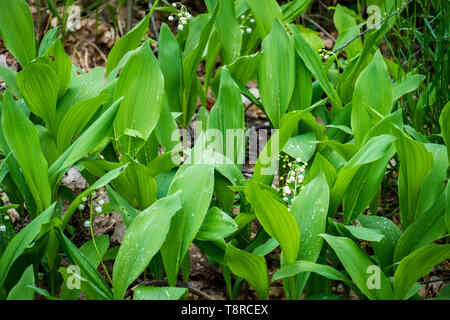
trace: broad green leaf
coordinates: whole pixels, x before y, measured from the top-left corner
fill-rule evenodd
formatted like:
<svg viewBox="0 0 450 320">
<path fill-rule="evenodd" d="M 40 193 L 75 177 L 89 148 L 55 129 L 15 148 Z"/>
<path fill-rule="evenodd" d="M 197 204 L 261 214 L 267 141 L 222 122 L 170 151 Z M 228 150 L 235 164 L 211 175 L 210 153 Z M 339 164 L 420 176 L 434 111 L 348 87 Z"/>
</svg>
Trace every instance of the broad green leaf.
<svg viewBox="0 0 450 320">
<path fill-rule="evenodd" d="M 208 211 L 200 228 L 195 238 L 202 241 L 207 241 L 222 240 L 227 237 L 231 235 L 238 230 L 238 226 L 234 220 L 226 213 L 215 206 Z"/>
<path fill-rule="evenodd" d="M 101 106 L 108 101 L 108 95 L 104 94 L 97 95 L 98 96 L 75 103 L 67 112 L 62 119 L 58 128 L 56 139 L 58 154 L 62 154 L 70 145 L 73 139 L 78 135 Z"/>
<path fill-rule="evenodd" d="M 409 76 L 405 79 L 399 82 L 395 82 L 392 89 L 393 89 L 393 100 L 395 101 L 402 97 L 402 96 L 415 90 L 421 85 L 426 77 L 424 75 L 416 74 L 417 75 L 413 75 Z"/>
<path fill-rule="evenodd" d="M 238 276 L 245 279 L 254 288 L 258 295 L 259 299 L 267 299 L 270 287 L 268 276 L 268 271 L 265 259 L 264 257 L 255 255 L 239 249 L 230 244 L 225 251 L 225 261 L 232 272 Z"/>
<path fill-rule="evenodd" d="M 160 33 L 158 58 L 161 70 L 164 76 L 164 79 L 166 95 L 170 111 L 174 111 L 178 112 L 182 111 L 181 101 L 183 77 L 182 60 L 182 53 L 179 45 L 175 37 L 167 24 L 163 23 Z"/>
<path fill-rule="evenodd" d="M 108 194 L 108 198 L 114 209 L 116 211 L 122 216 L 122 219 L 127 227 L 128 228 L 131 223 L 135 218 L 138 214 L 138 213 L 135 208 L 134 208 L 119 194 L 111 187 L 106 185 L 106 189 Z"/>
<path fill-rule="evenodd" d="M 172 221 L 170 229 L 166 241 L 162 247 L 161 252 L 169 282 L 171 286 L 175 286 L 178 271 L 181 266 L 181 262 L 187 253 L 190 245 L 198 232 L 204 219 L 210 204 L 213 192 L 214 182 L 214 167 L 209 165 L 188 165 L 184 164 L 177 172 L 171 183 L 168 193 L 170 196 L 180 190 L 182 191 L 181 200 L 182 204 L 182 208 L 176 215 Z"/>
<path fill-rule="evenodd" d="M 445 260 L 450 258 L 450 245 L 446 244 L 442 245 L 430 244 L 411 253 L 402 260 L 395 273 L 393 283 L 396 299 L 406 299 L 409 291 L 419 278 L 430 272 L 434 266 Z"/>
<path fill-rule="evenodd" d="M 252 11 L 260 34 L 263 39 L 270 33 L 276 20 L 283 21 L 283 15 L 281 9 L 278 4 L 276 0 L 247 0 L 248 4 Z"/>
<path fill-rule="evenodd" d="M 298 254 L 300 241 L 300 232 L 296 220 L 293 215 L 274 193 L 275 192 L 267 189 L 271 188 L 252 180 L 248 180 L 245 188 L 245 192 L 247 199 L 252 205 L 259 221 L 264 229 L 269 235 L 277 240 L 281 247 L 286 265 L 295 262 Z"/>
<path fill-rule="evenodd" d="M 448 162 L 447 155 L 447 151 L 445 146 L 438 144 L 426 143 L 425 146 L 427 150 L 433 155 L 433 166 L 430 174 L 426 177 L 424 181 L 421 189 L 419 202 L 417 206 L 417 217 L 419 217 L 425 213 L 437 200 L 444 190 L 444 183 L 447 177 Z"/>
<path fill-rule="evenodd" d="M 448 102 L 445 106 L 441 112 L 440 119 L 439 117 L 439 122 L 441 129 L 441 133 L 445 143 L 447 147 L 447 151 L 449 164 L 450 164 L 450 102 Z"/>
<path fill-rule="evenodd" d="M 366 109 L 370 107 L 386 117 L 391 111 L 393 101 L 392 92 L 392 85 L 387 68 L 380 51 L 377 51 L 372 61 L 364 71 L 360 75 L 356 81 L 352 104 L 351 123 L 356 144 L 359 145 L 368 131 L 374 126 Z"/>
<path fill-rule="evenodd" d="M 295 198 L 290 211 L 295 217 L 299 229 L 300 237 L 300 243 L 297 260 L 306 260 L 311 262 L 315 262 L 319 256 L 322 247 L 323 239 L 318 235 L 325 232 L 329 200 L 329 187 L 324 173 L 320 172 L 317 176 L 300 191 L 299 195 Z M 300 295 L 309 277 L 309 273 L 298 276 L 297 281 L 297 297 Z"/>
<path fill-rule="evenodd" d="M 59 228 L 56 228 L 56 235 L 61 246 L 65 254 L 71 263 L 76 265 L 81 269 L 82 275 L 88 282 L 90 286 L 98 296 L 102 299 L 108 300 L 112 299 L 112 293 L 110 288 L 97 270 L 72 242 L 69 240 Z"/>
<path fill-rule="evenodd" d="M 112 124 L 122 99 L 118 99 L 115 103 L 108 108 L 95 122 L 78 137 L 75 141 L 51 166 L 48 171 L 52 186 L 55 187 L 61 178 L 70 167 L 96 147 L 99 143 L 107 137 L 111 130 Z"/>
<path fill-rule="evenodd" d="M 345 282 L 349 283 L 351 281 L 343 273 L 330 266 L 318 264 L 310 261 L 300 260 L 292 264 L 283 266 L 272 276 L 272 281 L 289 277 L 303 273 L 307 273 L 314 272 L 321 276 L 332 280 Z"/>
<path fill-rule="evenodd" d="M 375 252 L 375 254 L 378 259 L 380 267 L 384 269 L 392 265 L 394 261 L 394 250 L 401 233 L 398 227 L 389 219 L 384 217 L 364 215 L 359 215 L 358 220 L 362 225 L 364 227 L 378 230 L 378 231 L 385 236 L 378 242 L 370 242 Z"/>
<path fill-rule="evenodd" d="M 322 234 L 322 236 L 333 249 L 351 278 L 362 293 L 372 300 L 391 300 L 394 296 L 390 282 L 381 270 L 379 270 L 379 288 L 375 287 L 373 288 L 368 285 L 372 274 L 369 268 L 375 265 L 369 258 L 365 252 L 354 243 L 351 239 L 343 237 L 337 237 L 326 234 Z"/>
<path fill-rule="evenodd" d="M 7 300 L 34 300 L 34 290 L 28 286 L 34 286 L 35 279 L 34 276 L 33 265 L 30 265 L 24 272 L 22 276 L 15 286 L 11 290 L 8 295 Z"/>
<path fill-rule="evenodd" d="M 330 162 L 324 157 L 320 153 L 316 153 L 314 160 L 303 182 L 305 184 L 307 184 L 313 180 L 321 171 L 325 174 L 327 181 L 329 187 L 331 188 L 335 180 L 337 175 L 336 170 Z"/>
<path fill-rule="evenodd" d="M 98 67 L 93 69 L 89 72 L 85 74 L 77 75 L 73 75 L 68 89 L 62 98 L 58 101 L 58 105 L 56 113 L 57 123 L 60 125 L 63 118 L 68 111 L 73 105 L 77 103 L 85 100 L 90 99 L 96 96 L 100 93 L 100 89 L 104 81 L 105 74 L 104 76 L 105 71 L 103 67 Z M 111 97 L 112 100 L 112 94 Z"/>
<path fill-rule="evenodd" d="M 111 51 L 108 57 L 107 62 L 107 69 L 106 74 L 108 75 L 116 66 L 127 52 L 136 49 L 139 45 L 149 26 L 150 15 L 148 13 L 133 29 L 124 36 L 117 41 Z"/>
<path fill-rule="evenodd" d="M 56 39 L 53 43 L 48 49 L 44 55 L 50 58 L 48 65 L 54 70 L 57 77 L 58 88 L 57 95 L 58 99 L 64 95 L 68 88 L 70 83 L 71 78 L 72 66 L 72 62 L 70 58 L 66 53 L 64 49 L 64 45 L 60 39 Z"/>
<path fill-rule="evenodd" d="M 379 231 L 377 229 L 364 227 L 350 226 L 345 226 L 345 227 L 355 238 L 367 241 L 376 242 L 380 242 L 384 237 L 384 235 Z"/>
<path fill-rule="evenodd" d="M 354 12 L 338 3 L 335 9 L 334 13 L 333 18 L 334 23 L 339 33 L 339 36 L 335 44 L 334 49 L 340 47 L 353 38 L 360 32 L 360 26 L 356 24 L 356 20 L 354 16 Z M 356 39 L 345 48 L 345 51 L 349 60 L 350 60 L 356 56 L 361 52 L 362 48 L 362 42 L 360 38 Z"/>
<path fill-rule="evenodd" d="M 170 227 L 171 220 L 174 215 L 181 207 L 181 191 L 159 200 L 147 209 L 141 212 L 133 221 L 130 225 L 123 239 L 114 264 L 113 277 L 114 299 L 122 299 L 128 287 L 146 268 L 155 254 L 159 251 L 165 240 Z"/>
<path fill-rule="evenodd" d="M 289 2 L 282 5 L 283 16 L 285 21 L 289 22 L 297 18 L 298 17 L 308 9 L 311 4 L 312 4 L 313 0 L 294 0 Z"/>
<path fill-rule="evenodd" d="M 32 15 L 25 0 L 2 0 L 0 3 L 0 35 L 7 48 L 18 60 L 22 67 L 24 67 L 36 57 L 36 44 L 33 20 Z"/>
<path fill-rule="evenodd" d="M 20 257 L 25 249 L 37 238 L 41 231 L 41 227 L 52 219 L 54 213 L 56 202 L 50 206 L 36 218 L 28 224 L 18 233 L 12 238 L 8 246 L 2 256 L 0 260 L 0 287 L 2 287 L 9 271 L 14 262 Z"/>
<path fill-rule="evenodd" d="M 47 50 L 54 42 L 57 38 L 60 28 L 58 25 L 58 27 L 51 29 L 45 33 L 39 45 L 38 56 L 43 56 Z"/>
<path fill-rule="evenodd" d="M 109 239 L 109 235 L 104 234 L 88 241 L 83 244 L 80 248 L 80 252 L 84 255 L 91 265 L 93 265 L 96 269 L 100 263 L 100 259 L 105 254 L 109 247 L 110 242 Z M 95 239 L 95 244 L 93 243 Z M 97 248 L 99 253 L 97 253 Z M 100 257 L 99 256 L 100 253 Z"/>
<path fill-rule="evenodd" d="M 430 209 L 425 212 L 414 221 L 406 230 L 404 229 L 402 234 L 399 239 L 395 248 L 394 255 L 394 262 L 399 262 L 406 256 L 415 250 L 428 244 L 440 238 L 446 231 L 445 219 L 444 215 L 446 207 L 445 193 L 443 193 L 435 202 Z"/>
<path fill-rule="evenodd" d="M 31 111 L 38 116 L 43 119 L 49 130 L 54 133 L 56 129 L 56 107 L 58 95 L 59 85 L 57 76 L 55 72 L 49 65 L 39 62 L 34 62 L 29 64 L 17 74 L 17 82 L 21 93 Z M 41 89 L 45 87 L 45 91 Z"/>
<path fill-rule="evenodd" d="M 48 166 L 43 154 L 41 148 L 37 131 L 33 124 L 23 113 L 18 107 L 11 94 L 6 92 L 2 115 L 2 125 L 6 141 L 18 164 L 36 203 L 38 214 L 51 205 L 51 191 L 47 174 Z"/>
<path fill-rule="evenodd" d="M 195 27 L 199 30 L 196 35 L 187 39 L 183 55 L 182 68 L 183 66 L 183 82 L 182 105 L 182 116 L 181 123 L 183 128 L 186 128 L 194 115 L 197 104 L 197 99 L 198 95 L 195 88 L 198 80 L 196 73 L 197 68 L 201 61 L 218 12 L 220 5 L 216 5 L 214 10 L 208 15 L 198 15 L 189 25 L 190 29 Z M 191 29 L 190 35 L 193 33 Z"/>
<path fill-rule="evenodd" d="M 184 300 L 187 296 L 188 292 L 188 288 L 174 287 L 151 287 L 140 285 L 134 290 L 133 300 Z"/>
<path fill-rule="evenodd" d="M 290 112 L 283 116 L 281 129 L 272 134 L 271 138 L 261 152 L 255 165 L 253 179 L 258 182 L 262 182 L 268 185 L 272 183 L 273 177 L 276 171 L 278 162 L 278 154 L 284 147 L 293 133 L 294 129 L 296 129 L 300 120 L 308 116 L 309 112 L 326 102 L 326 100 L 322 100 L 307 109 Z"/>
<path fill-rule="evenodd" d="M 313 90 L 312 85 L 313 84 L 311 71 L 307 68 L 305 64 L 298 54 L 295 54 L 295 84 L 294 89 L 290 103 L 289 107 L 289 111 L 300 110 L 306 109 L 311 105 L 312 99 Z"/>
<path fill-rule="evenodd" d="M 82 198 L 87 196 L 97 189 L 103 187 L 121 175 L 127 165 L 119 167 L 110 171 L 104 175 L 94 183 L 87 188 L 82 192 L 75 198 L 67 209 L 64 215 L 62 222 L 62 230 L 66 227 L 70 219 L 74 212 L 78 209 L 79 205 L 83 203 Z"/>
<path fill-rule="evenodd" d="M 341 169 L 337 177 L 336 181 L 331 190 L 330 210 L 329 211 L 330 215 L 334 215 L 338 207 L 340 202 L 354 177 L 362 166 L 369 164 L 380 159 L 390 152 L 392 144 L 395 139 L 395 137 L 388 135 L 382 135 L 371 138 Z"/>
<path fill-rule="evenodd" d="M 214 4 L 220 3 L 220 8 L 215 23 L 222 46 L 224 64 L 229 64 L 236 60 L 239 57 L 242 43 L 242 37 L 240 25 L 236 18 L 234 0 L 207 0 L 205 2 L 210 12 L 212 12 L 215 8 Z"/>
<path fill-rule="evenodd" d="M 220 148 L 221 152 L 235 163 L 243 163 L 245 155 L 245 132 L 244 107 L 239 87 L 235 83 L 228 70 L 225 66 L 221 71 L 221 79 L 218 99 L 210 112 L 208 125 L 208 129 L 214 129 L 218 130 L 222 137 L 222 145 L 218 145 L 221 141 L 215 141 L 216 146 Z M 208 130 L 207 132 L 212 132 Z"/>
<path fill-rule="evenodd" d="M 156 201 L 157 190 L 156 182 L 151 173 L 149 169 L 145 166 L 132 160 L 131 160 L 125 172 L 130 185 L 134 191 L 138 205 L 141 210 L 146 209 Z"/>
<path fill-rule="evenodd" d="M 357 174 L 355 174 L 344 195 L 342 204 L 344 211 L 344 220 L 346 224 L 349 224 L 357 218 L 377 196 L 381 188 L 381 184 L 384 178 L 387 165 L 390 159 L 395 155 L 395 151 L 392 145 L 381 158 L 373 162 L 367 164 L 358 169 Z"/>
<path fill-rule="evenodd" d="M 296 159 L 300 158 L 302 162 L 308 162 L 311 158 L 316 150 L 316 142 L 315 144 L 316 136 L 313 130 L 309 132 L 301 135 L 290 137 L 286 144 L 283 148 L 283 152 L 287 154 Z"/>
<path fill-rule="evenodd" d="M 298 54 L 301 58 L 306 66 L 311 72 L 316 80 L 317 79 L 323 89 L 330 99 L 332 103 L 333 111 L 335 113 L 341 109 L 342 105 L 339 97 L 336 91 L 332 86 L 323 67 L 323 65 L 318 55 L 318 53 L 313 50 L 309 44 L 300 33 L 297 27 L 291 25 L 290 29 L 293 33 L 294 38 L 295 42 L 295 48 Z"/>
<path fill-rule="evenodd" d="M 295 78 L 295 60 L 293 44 L 289 36 L 284 27 L 279 20 L 276 20 L 270 33 L 264 40 L 262 44 L 262 52 L 259 63 L 258 74 L 259 89 L 264 110 L 275 129 L 281 127 L 281 119 L 288 108 L 294 90 Z"/>
<path fill-rule="evenodd" d="M 17 73 L 11 69 L 5 66 L 0 66 L 0 77 L 5 83 L 7 89 L 14 94 L 17 98 L 22 98 L 22 96 L 19 89 L 16 78 Z"/>
<path fill-rule="evenodd" d="M 115 134 L 118 139 L 121 146 L 121 151 L 134 157 L 138 151 L 149 137 L 156 125 L 161 112 L 164 92 L 164 79 L 156 59 L 153 54 L 149 44 L 144 42 L 141 48 L 131 55 L 121 72 L 114 95 L 116 99 L 125 96 L 122 101 L 114 123 Z M 138 139 L 125 135 L 127 129 L 135 130 L 142 134 L 144 140 Z"/>
<path fill-rule="evenodd" d="M 399 157 L 400 165 L 398 184 L 398 192 L 401 222 L 404 230 L 415 221 L 418 215 L 417 211 L 420 197 L 419 197 L 421 188 L 426 178 L 432 169 L 433 163 L 433 158 L 432 153 L 428 152 L 424 144 L 410 138 L 399 129 L 394 129 L 393 134 L 398 137 L 394 144 Z"/>
</svg>

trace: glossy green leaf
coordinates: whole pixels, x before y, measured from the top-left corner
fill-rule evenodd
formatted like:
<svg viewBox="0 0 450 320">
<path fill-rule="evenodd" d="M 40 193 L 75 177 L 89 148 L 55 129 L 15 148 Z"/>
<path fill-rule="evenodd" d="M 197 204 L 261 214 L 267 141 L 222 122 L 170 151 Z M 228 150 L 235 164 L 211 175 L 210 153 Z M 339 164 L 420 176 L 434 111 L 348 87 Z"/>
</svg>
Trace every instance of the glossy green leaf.
<svg viewBox="0 0 450 320">
<path fill-rule="evenodd" d="M 306 260 L 311 262 L 315 262 L 319 256 L 322 247 L 323 239 L 318 235 L 325 232 L 329 200 L 329 187 L 324 173 L 320 172 L 311 182 L 304 186 L 304 189 L 300 191 L 299 195 L 295 198 L 290 211 L 295 217 L 299 229 L 300 237 L 300 243 L 297 260 Z M 300 295 L 309 277 L 309 273 L 305 273 L 297 278 L 297 297 Z"/>
<path fill-rule="evenodd" d="M 251 9 L 260 33 L 261 38 L 265 38 L 271 31 L 276 20 L 283 21 L 283 15 L 281 9 L 278 4 L 276 0 L 247 0 L 248 4 Z"/>
<path fill-rule="evenodd" d="M 58 228 L 56 230 L 56 234 L 60 244 L 63 250 L 70 262 L 78 266 L 80 269 L 84 278 L 88 281 L 89 284 L 98 296 L 102 298 L 107 300 L 112 299 L 112 294 L 111 290 L 105 281 L 97 270 L 72 242 L 66 237 L 62 231 Z"/>
<path fill-rule="evenodd" d="M 108 95 L 104 94 L 97 95 L 98 96 L 75 103 L 66 113 L 60 123 L 58 129 L 56 139 L 58 154 L 62 154 L 70 145 L 72 141 L 82 130 L 100 107 L 108 101 Z"/>
<path fill-rule="evenodd" d="M 288 107 L 294 90 L 295 72 L 295 61 L 294 50 L 292 42 L 284 27 L 279 20 L 276 20 L 270 33 L 264 40 L 262 44 L 262 53 L 259 63 L 258 76 L 259 88 L 264 111 L 275 128 L 279 128 L 281 124 L 281 119 Z"/>
<path fill-rule="evenodd" d="M 107 64 L 106 69 L 107 67 L 107 75 L 115 68 L 125 54 L 129 51 L 136 49 L 140 45 L 141 41 L 149 26 L 150 15 L 148 13 L 133 29 L 124 36 L 117 41 L 111 51 L 108 57 Z"/>
<path fill-rule="evenodd" d="M 21 93 L 31 111 L 44 120 L 48 128 L 51 132 L 55 132 L 56 128 L 56 106 L 58 95 L 59 85 L 57 76 L 54 70 L 49 65 L 39 62 L 34 62 L 29 64 L 21 71 L 17 75 L 17 82 Z M 46 90 L 42 90 L 42 88 L 46 88 Z"/>
<path fill-rule="evenodd" d="M 411 287 L 415 284 L 418 279 L 431 271 L 433 267 L 446 259 L 450 259 L 450 244 L 442 245 L 430 244 L 411 253 L 402 260 L 395 273 L 393 283 L 396 299 L 405 299 Z"/>
<path fill-rule="evenodd" d="M 450 102 L 448 102 L 445 106 L 441 112 L 440 118 L 439 119 L 439 123 L 441 127 L 441 133 L 445 143 L 447 147 L 447 151 L 449 163 L 450 165 Z"/>
<path fill-rule="evenodd" d="M 34 300 L 34 290 L 28 286 L 34 286 L 35 279 L 34 276 L 33 265 L 31 265 L 23 272 L 22 276 L 15 286 L 11 290 L 8 295 L 7 300 Z"/>
<path fill-rule="evenodd" d="M 288 264 L 295 262 L 298 254 L 300 241 L 300 234 L 297 222 L 293 215 L 271 190 L 268 190 L 269 187 L 251 180 L 249 180 L 246 185 L 245 192 L 247 199 L 252 205 L 255 211 L 257 217 L 262 226 L 267 233 L 278 241 L 282 250 L 285 259 L 285 263 Z"/>
<path fill-rule="evenodd" d="M 190 245 L 194 239 L 201 226 L 209 207 L 213 193 L 214 179 L 214 167 L 207 165 L 183 165 L 177 172 L 171 183 L 168 193 L 170 196 L 180 190 L 182 191 L 181 199 L 182 205 L 182 209 L 177 213 L 172 221 L 169 233 L 161 251 L 169 282 L 171 286 L 175 286 L 178 271 L 181 266 L 181 262 L 187 253 Z"/>
<path fill-rule="evenodd" d="M 153 54 L 149 44 L 145 42 L 136 52 L 131 55 L 120 74 L 116 89 L 114 95 L 116 99 L 124 97 L 122 101 L 114 123 L 114 130 L 122 149 L 121 150 L 133 157 L 148 138 L 155 127 L 159 118 L 161 112 L 164 92 L 164 79 L 156 59 Z M 126 135 L 126 130 L 135 130 L 141 134 L 143 139 L 133 137 Z"/>
<path fill-rule="evenodd" d="M 130 225 L 124 237 L 116 259 L 114 264 L 113 277 L 114 299 L 122 299 L 128 287 L 146 268 L 155 254 L 159 251 L 165 240 L 170 227 L 171 220 L 174 215 L 181 207 L 181 192 L 177 192 L 156 202 L 150 207 L 139 214 Z"/>
<path fill-rule="evenodd" d="M 54 70 L 57 77 L 58 87 L 57 96 L 58 98 L 62 97 L 67 90 L 69 86 L 71 78 L 72 66 L 72 62 L 70 58 L 66 53 L 64 49 L 64 45 L 60 39 L 56 39 L 53 43 L 48 49 L 44 55 L 50 58 L 49 65 Z"/>
<path fill-rule="evenodd" d="M 179 45 L 168 25 L 163 24 L 160 32 L 158 57 L 161 70 L 164 76 L 165 89 L 170 111 L 174 111 L 181 112 L 182 110 L 181 104 L 183 76 L 182 61 L 182 53 Z"/>
<path fill-rule="evenodd" d="M 422 84 L 426 77 L 424 75 L 416 74 L 417 75 L 413 75 L 409 76 L 405 79 L 399 82 L 394 83 L 393 88 L 393 100 L 395 101 L 402 97 L 402 96 L 415 90 Z"/>
<path fill-rule="evenodd" d="M 52 165 L 49 169 L 49 176 L 53 186 L 57 185 L 62 176 L 74 163 L 82 158 L 106 138 L 111 131 L 112 124 L 122 99 L 118 99 L 115 103 L 108 108 L 95 122 L 78 137 L 75 141 Z"/>
<path fill-rule="evenodd" d="M 326 93 L 330 99 L 332 103 L 334 113 L 340 110 L 342 106 L 340 99 L 336 91 L 332 86 L 323 68 L 323 65 L 317 53 L 313 50 L 309 44 L 300 33 L 298 29 L 294 26 L 290 26 L 290 29 L 293 33 L 294 38 L 295 42 L 295 48 L 298 54 L 301 58 L 306 66 L 317 80 L 322 88 Z"/>
<path fill-rule="evenodd" d="M 375 252 L 375 254 L 378 259 L 380 267 L 384 269 L 390 266 L 394 263 L 394 250 L 401 233 L 398 227 L 389 219 L 385 217 L 373 216 L 366 215 L 362 215 L 358 217 L 358 220 L 364 228 L 368 228 L 375 229 L 385 236 L 378 242 L 370 242 Z"/>
<path fill-rule="evenodd" d="M 433 162 L 432 154 L 428 152 L 423 143 L 416 141 L 410 138 L 404 133 L 396 128 L 393 132 L 398 138 L 394 144 L 397 151 L 400 162 L 400 166 L 398 182 L 399 201 L 400 211 L 400 216 L 403 228 L 405 229 L 415 221 L 418 214 L 417 209 L 420 197 L 420 191 L 425 179 L 432 170 Z"/>
<path fill-rule="evenodd" d="M 36 203 L 38 214 L 51 205 L 51 191 L 47 174 L 47 163 L 42 152 L 37 131 L 33 124 L 23 113 L 18 107 L 10 93 L 6 92 L 2 115 L 2 125 L 6 141 L 18 164 Z"/>
<path fill-rule="evenodd" d="M 373 124 L 366 110 L 369 106 L 382 115 L 387 116 L 391 110 L 393 101 L 392 86 L 390 78 L 388 73 L 387 68 L 380 51 L 377 51 L 372 61 L 364 71 L 360 75 L 356 81 L 352 104 L 351 123 L 356 144 L 359 145 L 368 131 L 372 128 Z"/>
<path fill-rule="evenodd" d="M 223 137 L 222 145 L 217 145 L 225 156 L 235 163 L 243 163 L 245 155 L 245 132 L 244 107 L 239 87 L 235 83 L 228 70 L 225 66 L 221 71 L 221 76 L 219 94 L 218 98 L 209 115 L 208 129 L 215 129 L 219 131 Z"/>
<path fill-rule="evenodd" d="M 188 292 L 188 288 L 174 287 L 151 287 L 140 285 L 135 289 L 133 297 L 134 300 L 184 300 L 187 296 Z"/>
<path fill-rule="evenodd" d="M 18 233 L 12 238 L 8 246 L 2 256 L 0 260 L 0 287 L 2 287 L 9 271 L 14 262 L 20 257 L 25 249 L 37 238 L 41 231 L 41 227 L 52 219 L 54 212 L 56 202 L 50 206 L 36 218 L 27 225 Z"/>
<path fill-rule="evenodd" d="M 231 235 L 238 230 L 238 226 L 234 220 L 226 213 L 215 206 L 208 211 L 200 228 L 195 238 L 202 241 L 210 241 L 221 240 Z"/>
<path fill-rule="evenodd" d="M 22 67 L 24 67 L 36 57 L 36 44 L 33 20 L 31 13 L 25 0 L 2 0 L 0 3 L 0 34 L 6 47 L 18 60 Z"/>
<path fill-rule="evenodd" d="M 258 295 L 259 299 L 267 299 L 269 292 L 270 286 L 268 278 L 268 269 L 264 257 L 258 256 L 239 249 L 230 244 L 225 251 L 225 259 L 228 266 L 233 273 L 240 277 L 245 279 L 254 288 Z"/>
<path fill-rule="evenodd" d="M 276 272 L 272 278 L 272 281 L 289 277 L 303 273 L 308 273 L 312 272 L 316 273 L 321 276 L 329 279 L 337 281 L 350 282 L 350 280 L 341 272 L 330 266 L 318 264 L 310 261 L 300 260 L 292 264 L 283 266 Z"/>
<path fill-rule="evenodd" d="M 394 296 L 390 282 L 381 270 L 379 272 L 379 288 L 375 287 L 373 288 L 368 286 L 370 275 L 371 277 L 370 267 L 374 266 L 374 264 L 363 250 L 356 245 L 351 239 L 343 237 L 337 237 L 326 234 L 322 234 L 322 236 L 333 249 L 351 278 L 362 293 L 372 300 L 388 300 L 393 299 Z"/>
</svg>

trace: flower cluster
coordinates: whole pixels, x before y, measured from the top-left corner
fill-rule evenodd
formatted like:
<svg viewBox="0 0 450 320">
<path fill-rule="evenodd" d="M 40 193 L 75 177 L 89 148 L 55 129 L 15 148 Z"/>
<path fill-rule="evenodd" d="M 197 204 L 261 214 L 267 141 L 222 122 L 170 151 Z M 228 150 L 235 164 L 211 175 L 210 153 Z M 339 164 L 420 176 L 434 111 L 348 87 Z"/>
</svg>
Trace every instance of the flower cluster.
<svg viewBox="0 0 450 320">
<path fill-rule="evenodd" d="M 319 56 L 323 59 L 321 60 L 325 61 L 329 58 L 330 58 L 333 53 L 332 52 L 325 49 L 326 48 L 323 48 L 319 49 Z"/>
<path fill-rule="evenodd" d="M 253 28 L 250 26 L 246 25 L 246 22 L 249 21 L 249 22 L 252 26 L 255 24 L 255 20 L 249 16 L 241 15 L 240 20 L 241 18 L 241 26 L 240 24 L 241 32 L 242 34 L 246 33 L 250 34 L 253 32 Z"/>
<path fill-rule="evenodd" d="M 180 9 L 178 13 L 170 15 L 168 18 L 169 21 L 174 21 L 178 16 L 178 28 L 179 30 L 183 30 L 185 25 L 188 23 L 188 20 L 192 19 L 192 15 L 190 14 L 185 6 L 179 3 L 172 3 L 172 7 L 176 8 L 180 5 Z"/>
<path fill-rule="evenodd" d="M 292 203 L 295 197 L 304 187 L 302 184 L 305 178 L 305 170 L 308 162 L 303 162 L 301 158 L 298 158 L 291 162 L 288 155 L 283 156 L 279 156 L 280 161 L 282 161 L 282 167 L 287 173 L 279 177 L 280 183 L 280 187 L 284 182 L 284 186 L 278 191 L 282 192 L 283 200 L 288 203 Z"/>
<path fill-rule="evenodd" d="M 94 207 L 95 212 L 98 214 L 102 213 L 102 207 L 105 203 L 103 199 L 98 199 L 100 200 L 96 201 L 96 205 Z M 84 210 L 86 206 L 85 203 L 89 202 L 87 197 L 82 197 L 82 201 L 83 203 L 78 206 L 79 210 L 82 211 Z M 103 190 L 99 190 L 98 193 L 100 195 L 104 194 Z M 95 196 L 95 191 L 90 195 L 93 197 Z"/>
</svg>

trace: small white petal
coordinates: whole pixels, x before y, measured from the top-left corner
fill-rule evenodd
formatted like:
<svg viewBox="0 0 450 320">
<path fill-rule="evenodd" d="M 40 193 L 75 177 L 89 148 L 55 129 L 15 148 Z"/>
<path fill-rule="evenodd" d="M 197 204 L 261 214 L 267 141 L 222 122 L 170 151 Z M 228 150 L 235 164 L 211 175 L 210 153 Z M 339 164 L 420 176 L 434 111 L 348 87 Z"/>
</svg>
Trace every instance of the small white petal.
<svg viewBox="0 0 450 320">
<path fill-rule="evenodd" d="M 85 206 L 84 204 L 80 204 L 79 206 L 79 210 L 84 210 Z"/>
<path fill-rule="evenodd" d="M 255 19 L 251 18 L 250 21 L 251 23 L 255 23 Z"/>
<path fill-rule="evenodd" d="M 177 7 L 177 4 L 176 3 L 172 3 L 173 8 L 174 7 Z"/>
<path fill-rule="evenodd" d="M 183 24 L 179 24 L 181 25 L 178 25 L 178 29 L 181 30 L 183 30 L 184 27 Z"/>
<path fill-rule="evenodd" d="M 97 213 L 101 213 L 102 211 L 102 207 L 98 206 L 95 208 L 95 210 Z"/>
<path fill-rule="evenodd" d="M 104 203 L 104 200 L 102 199 L 101 198 L 98 202 L 98 203 L 101 207 Z"/>
<path fill-rule="evenodd" d="M 253 30 L 252 29 L 252 28 L 248 28 L 247 27 L 246 32 L 250 34 L 250 32 L 251 34 Z"/>
<path fill-rule="evenodd" d="M 173 21 L 174 19 L 174 17 L 173 16 L 169 16 L 168 19 L 169 21 Z"/>
<path fill-rule="evenodd" d="M 0 225 L 0 232 L 5 232 L 6 230 L 6 226 L 4 225 Z"/>
<path fill-rule="evenodd" d="M 87 197 L 82 197 L 82 201 L 85 202 L 87 201 Z"/>
<path fill-rule="evenodd" d="M 84 223 L 84 227 L 89 228 L 90 228 L 91 224 L 89 220 L 86 220 Z"/>
</svg>

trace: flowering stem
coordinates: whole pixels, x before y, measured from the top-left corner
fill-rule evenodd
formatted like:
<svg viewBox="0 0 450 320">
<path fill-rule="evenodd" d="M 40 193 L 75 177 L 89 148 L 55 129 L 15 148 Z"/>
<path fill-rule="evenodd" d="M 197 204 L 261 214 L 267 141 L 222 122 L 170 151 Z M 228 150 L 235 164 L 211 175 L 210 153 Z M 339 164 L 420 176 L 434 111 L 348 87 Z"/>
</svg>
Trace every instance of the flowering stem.
<svg viewBox="0 0 450 320">
<path fill-rule="evenodd" d="M 110 283 L 112 284 L 112 280 L 103 261 L 102 257 L 99 251 L 94 237 L 93 229 L 93 225 L 92 206 L 92 202 L 93 198 L 91 195 L 90 200 L 89 212 L 90 216 L 90 232 L 93 244 L 96 251 L 98 257 L 103 268 Z"/>
</svg>

